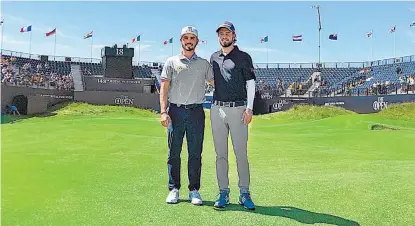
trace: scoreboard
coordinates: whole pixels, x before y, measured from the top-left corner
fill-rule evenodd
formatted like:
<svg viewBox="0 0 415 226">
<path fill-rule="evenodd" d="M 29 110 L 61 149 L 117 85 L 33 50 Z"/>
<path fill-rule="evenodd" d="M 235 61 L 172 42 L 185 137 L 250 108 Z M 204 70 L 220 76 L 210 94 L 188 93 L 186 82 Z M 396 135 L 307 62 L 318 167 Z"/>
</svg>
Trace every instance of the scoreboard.
<svg viewBox="0 0 415 226">
<path fill-rule="evenodd" d="M 124 45 L 122 48 L 118 48 L 115 44 L 113 47 L 104 47 L 101 51 L 102 63 L 103 67 L 104 77 L 111 78 L 120 78 L 129 79 L 133 78 L 132 61 L 134 54 L 134 48 L 128 48 Z"/>
<path fill-rule="evenodd" d="M 123 46 L 123 48 L 118 48 L 116 45 L 112 47 L 104 47 L 101 51 L 101 57 L 109 56 L 118 57 L 128 57 L 133 58 L 134 56 L 134 48 L 126 48 L 126 46 Z"/>
</svg>

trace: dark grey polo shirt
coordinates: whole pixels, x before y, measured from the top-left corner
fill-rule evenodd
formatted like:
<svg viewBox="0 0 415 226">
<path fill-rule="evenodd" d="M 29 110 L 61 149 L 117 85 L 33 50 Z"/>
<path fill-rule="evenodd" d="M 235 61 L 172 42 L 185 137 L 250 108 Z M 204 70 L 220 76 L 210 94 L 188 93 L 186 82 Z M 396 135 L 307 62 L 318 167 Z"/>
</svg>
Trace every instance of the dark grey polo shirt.
<svg viewBox="0 0 415 226">
<path fill-rule="evenodd" d="M 247 101 L 247 94 L 246 81 L 253 79 L 256 79 L 254 72 L 253 62 L 249 54 L 240 50 L 236 45 L 233 50 L 225 56 L 221 50 L 216 52 L 212 54 L 210 61 L 212 65 L 214 74 L 215 92 L 214 90 L 213 99 L 215 100 L 227 102 L 242 101 Z"/>
<path fill-rule="evenodd" d="M 183 105 L 192 104 L 203 104 L 205 100 L 205 87 L 206 81 L 213 80 L 213 71 L 211 66 L 207 60 L 199 57 L 195 53 L 189 61 L 184 55 L 180 54 L 168 58 L 163 68 L 161 75 L 161 79 L 170 81 L 170 86 L 168 92 L 168 101 L 171 103 Z"/>
</svg>

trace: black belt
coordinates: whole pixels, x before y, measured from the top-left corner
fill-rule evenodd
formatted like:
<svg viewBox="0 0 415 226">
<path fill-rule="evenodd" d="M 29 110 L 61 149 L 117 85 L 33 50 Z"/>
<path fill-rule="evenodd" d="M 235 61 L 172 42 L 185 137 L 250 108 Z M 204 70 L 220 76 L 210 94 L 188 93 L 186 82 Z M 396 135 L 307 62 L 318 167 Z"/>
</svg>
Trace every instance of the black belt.
<svg viewBox="0 0 415 226">
<path fill-rule="evenodd" d="M 246 101 L 242 101 L 228 102 L 218 101 L 216 100 L 212 103 L 215 105 L 226 107 L 233 107 L 246 106 L 247 102 Z"/>
<path fill-rule="evenodd" d="M 186 105 L 178 104 L 171 103 L 170 105 L 178 107 L 187 109 L 191 109 L 198 108 L 204 106 L 201 104 L 190 104 Z"/>
</svg>

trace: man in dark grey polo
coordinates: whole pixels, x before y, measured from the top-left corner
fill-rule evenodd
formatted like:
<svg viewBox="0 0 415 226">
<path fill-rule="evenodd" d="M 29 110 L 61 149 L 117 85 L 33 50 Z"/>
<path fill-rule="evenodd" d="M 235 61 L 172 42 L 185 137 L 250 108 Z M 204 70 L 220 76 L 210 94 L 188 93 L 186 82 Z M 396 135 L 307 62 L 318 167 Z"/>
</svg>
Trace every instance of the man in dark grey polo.
<svg viewBox="0 0 415 226">
<path fill-rule="evenodd" d="M 201 166 L 201 156 L 203 144 L 205 121 L 205 114 L 203 108 L 203 104 L 205 100 L 205 85 L 207 81 L 213 84 L 213 73 L 212 68 L 208 61 L 199 57 L 195 53 L 195 49 L 198 43 L 198 32 L 195 27 L 187 26 L 182 29 L 181 36 L 182 52 L 178 55 L 169 57 L 164 65 L 161 76 L 160 103 L 161 112 L 160 119 L 161 123 L 164 127 L 168 127 L 168 146 L 169 150 L 168 159 L 168 185 L 169 193 L 166 199 L 166 203 L 177 203 L 179 198 L 179 190 L 181 186 L 180 177 L 181 153 L 184 135 L 186 133 L 187 144 L 188 148 L 188 156 L 189 198 L 192 204 L 198 205 L 202 205 L 202 199 L 198 191 L 200 188 Z M 167 99 L 170 104 L 167 109 Z"/>
<path fill-rule="evenodd" d="M 235 154 L 236 155 L 240 194 L 238 203 L 242 205 L 247 209 L 254 210 L 255 206 L 251 198 L 249 189 L 250 181 L 250 173 L 247 155 L 248 125 L 252 119 L 253 102 L 255 94 L 255 77 L 253 64 L 250 55 L 242 51 L 234 44 L 236 41 L 236 34 L 234 25 L 229 22 L 223 22 L 216 31 L 218 35 L 221 50 L 213 53 L 210 60 L 214 71 L 214 82 L 215 88 L 210 116 L 216 156 L 216 167 L 219 190 L 219 196 L 214 205 L 215 207 L 222 208 L 229 204 L 229 195 L 230 191 L 229 187 L 228 170 L 228 134 L 230 133 Z"/>
</svg>

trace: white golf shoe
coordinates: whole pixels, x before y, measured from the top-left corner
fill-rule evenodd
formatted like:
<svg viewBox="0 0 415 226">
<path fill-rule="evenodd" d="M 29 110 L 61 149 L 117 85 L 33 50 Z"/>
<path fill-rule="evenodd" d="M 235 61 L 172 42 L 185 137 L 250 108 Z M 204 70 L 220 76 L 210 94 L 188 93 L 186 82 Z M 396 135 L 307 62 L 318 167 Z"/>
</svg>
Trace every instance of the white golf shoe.
<svg viewBox="0 0 415 226">
<path fill-rule="evenodd" d="M 179 198 L 179 190 L 175 188 L 171 190 L 168 195 L 166 199 L 166 202 L 169 204 L 176 204 L 178 202 Z"/>
</svg>

